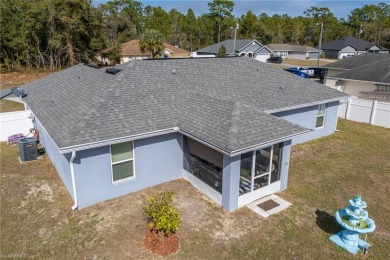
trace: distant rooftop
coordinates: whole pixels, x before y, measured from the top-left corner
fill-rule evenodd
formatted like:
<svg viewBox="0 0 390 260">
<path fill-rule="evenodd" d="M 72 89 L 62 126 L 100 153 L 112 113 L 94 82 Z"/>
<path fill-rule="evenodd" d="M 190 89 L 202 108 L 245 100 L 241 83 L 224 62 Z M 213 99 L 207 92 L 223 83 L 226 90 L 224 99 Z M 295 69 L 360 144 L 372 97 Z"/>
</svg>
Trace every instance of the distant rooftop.
<svg viewBox="0 0 390 260">
<path fill-rule="evenodd" d="M 321 47 L 322 50 L 337 50 L 339 51 L 348 46 L 350 46 L 356 50 L 359 46 L 359 51 L 364 51 L 374 46 L 378 46 L 381 50 L 389 50 L 373 43 L 371 43 L 362 39 L 359 40 L 358 38 L 350 36 L 347 36 L 340 39 L 335 40 L 327 43 L 323 43 Z"/>
<path fill-rule="evenodd" d="M 221 46 L 224 45 L 226 48 L 226 52 L 227 54 L 232 53 L 233 47 L 235 47 L 235 51 L 236 52 L 238 52 L 245 47 L 255 41 L 256 40 L 250 39 L 236 39 L 235 42 L 235 46 L 234 45 L 234 40 L 230 39 L 224 41 L 222 41 L 198 50 L 195 52 L 200 53 L 208 53 L 217 54 Z M 258 44 L 262 47 L 264 46 L 259 43 Z"/>
<path fill-rule="evenodd" d="M 126 56 L 149 56 L 152 54 L 149 52 L 142 52 L 141 49 L 140 44 L 140 40 L 136 39 L 134 39 L 121 44 L 121 55 Z M 190 52 L 186 50 L 180 48 L 176 46 L 171 45 L 167 43 L 164 43 L 164 49 L 169 49 L 172 53 L 177 54 L 181 53 L 186 54 L 190 54 Z M 108 48 L 100 52 L 103 53 L 108 53 L 108 51 L 112 48 Z"/>
<path fill-rule="evenodd" d="M 367 53 L 361 54 L 343 59 L 332 63 L 330 63 L 322 67 L 326 68 L 346 70 L 352 69 L 366 65 L 372 63 L 382 60 L 390 58 L 390 54 Z"/>
<path fill-rule="evenodd" d="M 362 66 L 356 67 L 352 69 L 338 73 L 334 75 L 330 76 L 330 78 L 345 79 L 357 80 L 362 81 L 366 81 L 378 83 L 390 84 L 390 55 L 386 53 L 387 57 L 386 58 L 372 62 L 369 62 Z M 377 54 L 372 54 L 368 56 L 375 55 L 379 55 Z M 352 58 L 348 58 L 347 60 L 354 59 Z M 358 55 L 364 57 L 364 55 Z"/>
</svg>

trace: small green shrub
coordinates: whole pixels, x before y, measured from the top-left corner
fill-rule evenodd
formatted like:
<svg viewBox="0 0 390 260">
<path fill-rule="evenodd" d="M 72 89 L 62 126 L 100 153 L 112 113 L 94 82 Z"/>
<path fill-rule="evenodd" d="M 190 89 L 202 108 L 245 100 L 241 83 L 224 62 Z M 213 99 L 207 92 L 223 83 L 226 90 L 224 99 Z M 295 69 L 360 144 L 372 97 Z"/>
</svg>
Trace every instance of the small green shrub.
<svg viewBox="0 0 390 260">
<path fill-rule="evenodd" d="M 165 236 L 175 233 L 178 229 L 180 224 L 180 216 L 172 204 L 173 198 L 176 193 L 172 191 L 167 191 L 156 194 L 148 197 L 149 198 L 144 198 L 142 206 L 143 212 L 148 222 L 150 230 L 155 230 L 160 235 L 161 239 Z"/>
<path fill-rule="evenodd" d="M 226 57 L 226 51 L 227 53 L 226 47 L 222 44 L 218 51 L 217 57 L 219 58 L 223 58 Z"/>
</svg>

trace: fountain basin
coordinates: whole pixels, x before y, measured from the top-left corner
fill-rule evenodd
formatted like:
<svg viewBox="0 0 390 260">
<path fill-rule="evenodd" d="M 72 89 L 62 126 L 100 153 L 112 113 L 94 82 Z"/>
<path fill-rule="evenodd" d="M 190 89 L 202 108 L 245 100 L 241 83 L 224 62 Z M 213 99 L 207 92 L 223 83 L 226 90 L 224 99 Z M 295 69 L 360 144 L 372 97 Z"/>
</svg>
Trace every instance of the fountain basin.
<svg viewBox="0 0 390 260">
<path fill-rule="evenodd" d="M 364 219 L 360 219 L 356 220 L 361 224 L 359 225 L 354 225 L 348 221 L 350 217 L 347 213 L 345 209 L 341 210 L 337 211 L 335 215 L 336 220 L 343 228 L 347 230 L 356 232 L 360 234 L 364 234 L 373 232 L 375 230 L 376 226 L 373 220 L 369 218 Z"/>
</svg>

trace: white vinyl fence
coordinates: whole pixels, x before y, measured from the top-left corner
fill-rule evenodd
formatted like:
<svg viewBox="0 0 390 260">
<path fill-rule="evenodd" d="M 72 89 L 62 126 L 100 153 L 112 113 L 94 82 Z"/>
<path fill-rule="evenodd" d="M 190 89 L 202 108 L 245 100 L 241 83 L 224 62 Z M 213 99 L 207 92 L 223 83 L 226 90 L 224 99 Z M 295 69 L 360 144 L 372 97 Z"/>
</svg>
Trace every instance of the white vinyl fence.
<svg viewBox="0 0 390 260">
<path fill-rule="evenodd" d="M 369 100 L 359 99 L 355 98 L 351 98 L 345 102 L 340 105 L 338 117 L 354 121 L 367 123 L 388 128 L 390 128 L 390 103 L 384 102 L 380 102 Z"/>
<path fill-rule="evenodd" d="M 23 111 L 9 112 L 4 113 L 0 113 L 0 141 L 7 141 L 8 137 L 14 134 L 21 133 L 25 135 L 29 134 L 29 130 L 34 127 L 31 118 L 30 119 L 31 111 L 27 110 Z"/>
</svg>

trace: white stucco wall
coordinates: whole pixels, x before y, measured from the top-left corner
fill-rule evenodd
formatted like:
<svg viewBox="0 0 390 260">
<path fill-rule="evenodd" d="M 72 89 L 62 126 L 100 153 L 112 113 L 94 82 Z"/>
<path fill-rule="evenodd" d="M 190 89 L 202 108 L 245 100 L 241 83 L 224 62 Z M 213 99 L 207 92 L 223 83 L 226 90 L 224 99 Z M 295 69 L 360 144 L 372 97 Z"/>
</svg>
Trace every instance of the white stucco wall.
<svg viewBox="0 0 390 260">
<path fill-rule="evenodd" d="M 339 80 L 339 81 L 344 87 L 343 89 L 345 93 L 349 94 L 353 96 L 357 97 L 361 96 L 359 92 L 364 91 L 372 91 L 376 90 L 376 88 L 375 84 L 368 82 L 353 81 L 343 80 Z"/>
</svg>

